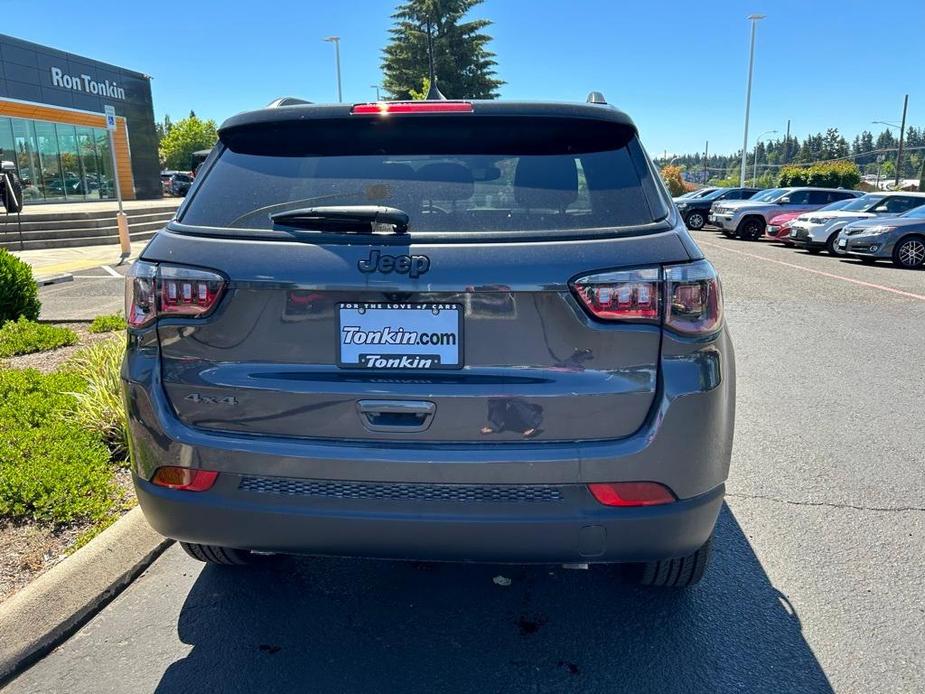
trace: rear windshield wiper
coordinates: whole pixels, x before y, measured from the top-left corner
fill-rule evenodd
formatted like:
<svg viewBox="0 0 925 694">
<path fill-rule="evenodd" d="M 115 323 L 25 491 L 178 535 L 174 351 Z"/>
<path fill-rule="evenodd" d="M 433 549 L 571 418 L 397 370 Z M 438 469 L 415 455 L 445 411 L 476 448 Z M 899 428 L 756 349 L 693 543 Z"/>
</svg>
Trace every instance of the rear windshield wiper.
<svg viewBox="0 0 925 694">
<path fill-rule="evenodd" d="M 268 215 L 274 224 L 311 230 L 350 233 L 372 233 L 377 225 L 391 225 L 396 233 L 402 234 L 408 231 L 409 218 L 408 214 L 397 208 L 381 206 L 361 205 L 343 205 L 339 206 L 310 207 L 278 212 Z"/>
</svg>

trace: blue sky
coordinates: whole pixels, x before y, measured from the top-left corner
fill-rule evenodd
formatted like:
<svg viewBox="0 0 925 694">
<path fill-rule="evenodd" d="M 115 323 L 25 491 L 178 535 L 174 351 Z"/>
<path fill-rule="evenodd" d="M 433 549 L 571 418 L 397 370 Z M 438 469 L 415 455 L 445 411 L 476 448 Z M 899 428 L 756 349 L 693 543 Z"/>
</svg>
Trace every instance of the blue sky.
<svg viewBox="0 0 925 694">
<path fill-rule="evenodd" d="M 788 118 L 797 137 L 834 125 L 850 138 L 876 120 L 899 121 L 903 94 L 910 92 L 909 120 L 916 126 L 925 125 L 925 82 L 922 44 L 925 27 L 925 2 L 892 3 L 888 6 L 854 0 L 709 0 L 701 2 L 606 0 L 486 0 L 476 13 L 494 21 L 492 49 L 498 54 L 503 99 L 583 100 L 588 90 L 598 90 L 633 117 L 651 154 L 701 151 L 707 139 L 712 152 L 733 152 L 741 146 L 748 39 L 747 15 L 760 11 L 768 16 L 759 25 L 750 137 L 774 128 L 783 135 Z M 393 2 L 387 0 L 227 2 L 115 2 L 96 0 L 77 11 L 63 13 L 58 4 L 44 1 L 0 0 L 4 33 L 152 74 L 156 114 L 180 118 L 192 110 L 217 121 L 242 110 L 260 106 L 281 95 L 296 95 L 315 101 L 336 100 L 333 46 L 320 40 L 328 34 L 341 35 L 344 101 L 371 100 L 376 92 L 369 86 L 380 81 L 380 50 L 386 42 Z"/>
</svg>

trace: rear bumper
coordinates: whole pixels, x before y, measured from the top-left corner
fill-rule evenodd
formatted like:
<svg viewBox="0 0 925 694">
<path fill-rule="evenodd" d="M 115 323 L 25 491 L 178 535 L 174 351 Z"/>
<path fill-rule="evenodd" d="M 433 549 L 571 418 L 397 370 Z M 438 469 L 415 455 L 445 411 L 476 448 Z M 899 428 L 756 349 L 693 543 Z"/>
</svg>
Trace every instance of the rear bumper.
<svg viewBox="0 0 925 694">
<path fill-rule="evenodd" d="M 215 487 L 206 492 L 182 492 L 157 487 L 135 476 L 136 492 L 148 522 L 161 534 L 183 541 L 270 552 L 397 559 L 532 563 L 615 562 L 654 560 L 691 554 L 711 535 L 723 498 L 723 485 L 697 497 L 661 506 L 640 508 L 610 508 L 598 504 L 583 485 L 558 485 L 559 499 L 530 503 L 334 498 L 291 493 L 299 481 L 280 494 L 241 490 L 241 475 L 220 475 Z"/>
<path fill-rule="evenodd" d="M 684 555 L 698 548 L 709 536 L 717 515 L 730 462 L 735 415 L 735 367 L 732 343 L 725 330 L 705 344 L 663 339 L 658 395 L 642 427 L 631 436 L 606 441 L 443 444 L 414 442 L 334 441 L 208 432 L 188 426 L 177 418 L 162 388 L 157 348 L 131 343 L 121 372 L 129 424 L 131 454 L 140 504 L 151 525 L 165 536 L 185 541 L 267 551 L 377 557 L 526 562 L 633 561 Z M 537 485 L 556 488 L 561 499 L 555 503 L 435 502 L 430 499 L 368 501 L 306 493 L 257 493 L 239 488 L 244 477 L 256 477 L 299 488 L 316 483 L 444 485 L 471 485 L 496 489 L 506 485 L 522 489 Z M 655 481 L 668 486 L 681 501 L 658 507 L 629 509 L 600 506 L 587 491 L 588 482 Z M 219 471 L 218 481 L 211 491 L 198 493 L 167 490 L 148 483 L 158 466 L 167 465 Z"/>
</svg>

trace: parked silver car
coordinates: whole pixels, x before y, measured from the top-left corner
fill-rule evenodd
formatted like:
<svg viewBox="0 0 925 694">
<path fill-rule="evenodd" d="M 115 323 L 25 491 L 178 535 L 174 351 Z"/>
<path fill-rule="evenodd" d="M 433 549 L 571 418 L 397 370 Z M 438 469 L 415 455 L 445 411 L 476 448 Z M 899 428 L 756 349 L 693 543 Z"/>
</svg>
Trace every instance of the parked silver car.
<svg viewBox="0 0 925 694">
<path fill-rule="evenodd" d="M 791 231 L 787 240 L 797 247 L 804 248 L 811 253 L 819 253 L 826 248 L 831 255 L 839 255 L 837 244 L 839 234 L 846 225 L 855 221 L 876 217 L 893 217 L 908 211 L 925 203 L 925 193 L 883 192 L 868 194 L 851 201 L 839 210 L 820 210 L 801 217 L 791 225 Z"/>
<path fill-rule="evenodd" d="M 804 212 L 818 209 L 836 201 L 851 197 L 859 197 L 863 193 L 851 190 L 807 187 L 776 188 L 762 192 L 748 200 L 731 202 L 717 203 L 711 209 L 710 222 L 718 226 L 725 235 L 738 237 L 749 240 L 757 240 L 764 235 L 766 226 L 772 218 L 784 212 Z"/>
<path fill-rule="evenodd" d="M 872 263 L 882 259 L 889 259 L 898 267 L 908 269 L 921 269 L 925 263 L 925 206 L 920 206 L 897 217 L 886 219 L 870 219 L 854 222 L 846 226 L 836 245 L 849 256 L 854 257 L 866 263 Z"/>
</svg>

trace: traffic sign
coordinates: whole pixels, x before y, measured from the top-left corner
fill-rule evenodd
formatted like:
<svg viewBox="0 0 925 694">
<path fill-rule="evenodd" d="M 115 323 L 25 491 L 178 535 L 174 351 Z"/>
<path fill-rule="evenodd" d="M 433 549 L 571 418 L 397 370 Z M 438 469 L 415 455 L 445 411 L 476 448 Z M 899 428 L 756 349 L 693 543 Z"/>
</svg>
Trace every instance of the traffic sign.
<svg viewBox="0 0 925 694">
<path fill-rule="evenodd" d="M 112 131 L 116 130 L 116 118 L 114 106 L 108 105 L 104 106 L 104 111 L 106 118 L 106 124 L 107 130 Z"/>
</svg>

